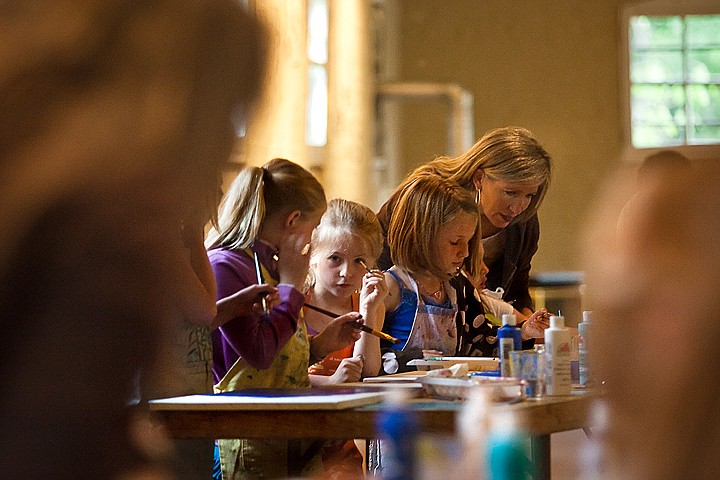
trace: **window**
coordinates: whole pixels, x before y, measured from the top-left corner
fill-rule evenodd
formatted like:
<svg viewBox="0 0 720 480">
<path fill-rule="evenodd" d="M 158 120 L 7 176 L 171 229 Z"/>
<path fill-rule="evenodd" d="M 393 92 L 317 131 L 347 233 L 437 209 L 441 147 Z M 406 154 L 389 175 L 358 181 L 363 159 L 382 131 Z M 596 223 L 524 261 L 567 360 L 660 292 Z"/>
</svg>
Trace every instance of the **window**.
<svg viewBox="0 0 720 480">
<path fill-rule="evenodd" d="M 720 9 L 716 12 L 681 12 L 664 9 L 649 9 L 643 13 L 644 5 L 640 5 L 626 16 L 628 85 L 629 121 L 629 137 L 634 149 L 680 147 L 720 144 L 720 32 Z"/>
<path fill-rule="evenodd" d="M 312 147 L 321 147 L 327 144 L 328 90 L 328 77 L 327 73 L 328 53 L 328 7 L 327 0 L 308 0 L 308 19 L 307 23 L 308 33 L 308 88 L 306 118 L 306 144 Z"/>
</svg>

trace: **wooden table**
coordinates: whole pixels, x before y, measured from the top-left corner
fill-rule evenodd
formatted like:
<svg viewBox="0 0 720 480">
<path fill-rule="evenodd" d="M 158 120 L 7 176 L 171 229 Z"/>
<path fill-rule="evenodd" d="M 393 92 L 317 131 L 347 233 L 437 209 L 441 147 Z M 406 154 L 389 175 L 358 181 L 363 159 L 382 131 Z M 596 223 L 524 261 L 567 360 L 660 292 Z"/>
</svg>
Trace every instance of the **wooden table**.
<svg viewBox="0 0 720 480">
<path fill-rule="evenodd" d="M 195 410 L 165 409 L 154 412 L 173 438 L 282 438 L 286 439 L 343 438 L 369 439 L 378 438 L 375 422 L 376 414 L 383 408 L 380 404 L 341 410 L 293 410 L 290 406 L 286 409 L 258 410 L 217 410 L 210 407 Z M 529 400 L 510 405 L 496 405 L 491 408 L 513 410 L 519 426 L 531 436 L 531 457 L 541 479 L 550 478 L 550 434 L 589 427 L 589 412 L 593 396 L 585 393 L 562 397 L 548 397 L 538 400 Z M 461 402 L 424 399 L 416 399 L 411 402 L 412 408 L 418 412 L 423 433 L 432 434 L 455 434 L 456 414 L 462 406 Z"/>
</svg>

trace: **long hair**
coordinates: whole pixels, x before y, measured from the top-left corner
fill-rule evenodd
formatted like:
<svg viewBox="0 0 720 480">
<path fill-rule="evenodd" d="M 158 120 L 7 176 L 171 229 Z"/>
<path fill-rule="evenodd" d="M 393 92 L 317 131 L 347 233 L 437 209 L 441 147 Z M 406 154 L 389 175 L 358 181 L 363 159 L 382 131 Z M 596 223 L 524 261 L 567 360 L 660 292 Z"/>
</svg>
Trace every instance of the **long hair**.
<svg viewBox="0 0 720 480">
<path fill-rule="evenodd" d="M 298 210 L 305 215 L 320 211 L 327 205 L 323 187 L 311 173 L 299 165 L 288 160 L 276 158 L 261 167 L 245 166 L 234 180 L 221 205 L 217 226 L 210 229 L 205 241 L 206 249 L 221 247 L 232 249 L 240 249 L 248 247 L 255 241 L 267 216 L 288 213 L 293 210 Z"/>
<path fill-rule="evenodd" d="M 412 174 L 433 174 L 456 183 L 466 189 L 474 192 L 473 176 L 479 168 L 489 179 L 510 182 L 537 182 L 539 186 L 537 194 L 533 196 L 528 208 L 514 219 L 512 223 L 522 223 L 535 214 L 545 195 L 551 179 L 551 157 L 528 130 L 520 127 L 510 126 L 492 130 L 488 132 L 466 152 L 456 157 L 441 156 L 417 168 Z"/>
<path fill-rule="evenodd" d="M 414 175 L 399 193 L 398 200 L 393 210 L 388 228 L 387 239 L 392 260 L 397 265 L 413 273 L 426 271 L 441 278 L 447 277 L 447 272 L 442 271 L 435 262 L 436 254 L 432 248 L 438 230 L 452 220 L 461 212 L 468 213 L 478 218 L 476 229 L 469 246 L 469 255 L 464 262 L 471 276 L 480 271 L 482 258 L 478 253 L 478 242 L 481 242 L 479 215 L 473 196 L 469 191 L 453 183 L 441 179 L 434 175 Z"/>
</svg>

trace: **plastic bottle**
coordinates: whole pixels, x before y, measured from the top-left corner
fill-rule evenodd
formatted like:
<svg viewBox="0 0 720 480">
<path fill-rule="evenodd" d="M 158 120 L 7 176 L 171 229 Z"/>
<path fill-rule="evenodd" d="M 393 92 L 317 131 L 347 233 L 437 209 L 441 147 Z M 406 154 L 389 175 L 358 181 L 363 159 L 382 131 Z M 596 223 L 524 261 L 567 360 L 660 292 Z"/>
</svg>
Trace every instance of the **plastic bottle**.
<svg viewBox="0 0 720 480">
<path fill-rule="evenodd" d="M 550 316 L 550 328 L 545 330 L 545 340 L 547 365 L 546 392 L 549 396 L 568 395 L 571 393 L 571 373 L 570 369 L 571 341 L 571 335 L 569 329 L 565 328 L 564 317 L 558 316 Z"/>
<path fill-rule="evenodd" d="M 459 466 L 459 471 L 454 472 L 454 478 L 465 480 L 485 480 L 486 466 L 486 446 L 489 424 L 489 410 L 493 401 L 491 390 L 478 385 L 471 388 L 468 396 L 456 418 L 458 435 L 461 443 L 461 462 Z"/>
<path fill-rule="evenodd" d="M 545 395 L 547 371 L 546 349 L 544 344 L 535 344 L 534 349 L 537 355 L 536 374 L 536 380 L 535 385 L 528 383 L 526 394 L 526 398 L 540 398 Z"/>
<path fill-rule="evenodd" d="M 518 428 L 514 410 L 497 411 L 491 419 L 487 445 L 487 470 L 486 479 L 491 480 L 526 480 L 528 473 L 531 478 L 536 478 L 534 470 L 525 453 L 527 436 Z"/>
<path fill-rule="evenodd" d="M 588 355 L 588 342 L 589 337 L 588 333 L 591 329 L 591 321 L 592 311 L 583 311 L 583 321 L 578 324 L 578 341 L 579 363 L 579 382 L 581 386 L 586 386 L 591 383 L 590 366 Z"/>
<path fill-rule="evenodd" d="M 522 350 L 522 343 L 521 330 L 516 326 L 517 322 L 516 318 L 514 314 L 502 314 L 502 320 L 503 326 L 499 328 L 497 336 L 499 345 L 500 369 L 500 373 L 502 377 L 508 377 L 512 376 L 510 352 L 516 350 Z"/>
<path fill-rule="evenodd" d="M 417 415 L 407 407 L 408 393 L 402 389 L 393 389 L 388 396 L 387 406 L 378 414 L 376 426 L 381 438 L 381 475 L 384 480 L 412 480 L 416 478 L 415 466 L 416 462 L 416 441 L 420 431 Z"/>
</svg>

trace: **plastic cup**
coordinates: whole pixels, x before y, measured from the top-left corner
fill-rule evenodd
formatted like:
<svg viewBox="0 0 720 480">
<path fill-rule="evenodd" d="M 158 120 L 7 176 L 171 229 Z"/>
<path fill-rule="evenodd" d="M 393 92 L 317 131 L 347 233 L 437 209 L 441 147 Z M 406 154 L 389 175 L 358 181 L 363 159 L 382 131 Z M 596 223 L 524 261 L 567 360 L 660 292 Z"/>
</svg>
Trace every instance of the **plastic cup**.
<svg viewBox="0 0 720 480">
<path fill-rule="evenodd" d="M 543 390 L 542 380 L 539 374 L 538 363 L 538 352 L 531 350 L 523 350 L 510 352 L 512 375 L 524 381 L 526 398 L 538 398 L 542 396 Z"/>
</svg>

